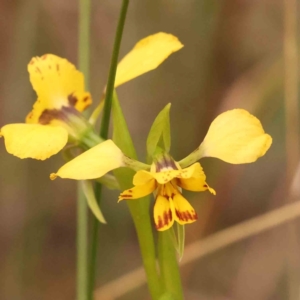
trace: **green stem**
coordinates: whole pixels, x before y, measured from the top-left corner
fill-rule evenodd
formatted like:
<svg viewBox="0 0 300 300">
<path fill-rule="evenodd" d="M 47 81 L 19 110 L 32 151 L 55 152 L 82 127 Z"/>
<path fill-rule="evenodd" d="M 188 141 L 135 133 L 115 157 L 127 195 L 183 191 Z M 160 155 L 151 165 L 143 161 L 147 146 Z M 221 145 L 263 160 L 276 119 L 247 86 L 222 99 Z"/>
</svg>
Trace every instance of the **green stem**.
<svg viewBox="0 0 300 300">
<path fill-rule="evenodd" d="M 77 254 L 77 300 L 87 300 L 88 281 L 87 283 L 88 265 L 88 212 L 87 204 L 79 184 L 77 187 Z M 90 53 L 90 0 L 79 0 L 79 34 L 78 55 L 79 69 L 84 73 L 86 87 L 88 87 L 89 83 L 89 75 Z"/>
<path fill-rule="evenodd" d="M 110 68 L 105 97 L 105 102 L 103 110 L 103 114 L 101 123 L 100 136 L 106 140 L 108 136 L 108 132 L 110 117 L 114 87 L 116 72 L 117 68 L 119 51 L 124 27 L 129 0 L 123 0 L 116 33 L 114 45 L 112 55 Z"/>
<path fill-rule="evenodd" d="M 100 130 L 100 135 L 103 139 L 107 139 L 110 119 L 110 115 L 112 104 L 112 98 L 114 89 L 114 85 L 117 67 L 119 51 L 124 27 L 129 0 L 123 0 L 118 23 L 113 49 L 111 60 L 110 68 L 107 85 L 105 101 L 102 118 Z M 89 288 L 88 299 L 91 300 L 93 299 L 93 291 L 95 283 L 97 264 L 98 243 L 99 227 L 99 223 L 97 219 L 93 218 L 92 222 L 91 245 L 89 276 Z M 102 185 L 96 182 L 95 189 L 95 193 L 98 204 L 101 202 L 101 197 Z"/>
<path fill-rule="evenodd" d="M 160 299 L 162 292 L 162 287 L 158 273 L 158 269 L 157 267 L 155 246 L 152 229 L 151 217 L 149 213 L 150 200 L 148 196 L 144 198 L 130 201 L 126 201 L 131 213 L 135 226 L 138 238 L 142 258 L 147 278 L 148 287 L 153 300 Z M 113 114 L 113 124 L 114 126 L 113 139 L 117 146 L 119 146 L 126 155 L 136 159 L 137 157 L 130 134 L 117 97 L 117 93 L 114 93 L 114 97 L 112 110 Z M 121 168 L 114 171 L 114 173 L 119 182 L 122 190 L 124 190 L 131 188 L 134 174 L 134 171 L 128 168 Z"/>
<path fill-rule="evenodd" d="M 175 300 L 183 300 L 183 294 L 180 275 L 176 254 L 175 248 L 172 239 L 171 230 L 166 230 L 168 231 L 163 231 L 158 233 L 158 254 L 161 273 L 163 283 L 165 292 L 165 294 L 171 297 Z"/>
</svg>

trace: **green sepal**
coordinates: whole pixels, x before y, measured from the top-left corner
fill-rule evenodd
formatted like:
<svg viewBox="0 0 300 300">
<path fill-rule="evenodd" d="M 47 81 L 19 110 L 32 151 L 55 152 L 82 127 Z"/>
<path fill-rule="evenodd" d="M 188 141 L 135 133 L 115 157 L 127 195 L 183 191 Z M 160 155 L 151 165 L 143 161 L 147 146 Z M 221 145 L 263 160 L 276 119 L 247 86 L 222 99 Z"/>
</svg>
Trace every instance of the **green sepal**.
<svg viewBox="0 0 300 300">
<path fill-rule="evenodd" d="M 168 153 L 170 150 L 171 145 L 170 126 L 170 121 L 169 114 L 171 105 L 169 102 L 160 112 L 157 116 L 152 125 L 149 133 L 147 139 L 147 154 L 149 159 L 152 158 L 155 154 L 157 147 L 161 147 L 164 151 Z"/>
<path fill-rule="evenodd" d="M 172 242 L 174 247 L 175 248 L 178 255 L 178 259 L 180 262 L 183 256 L 185 243 L 185 226 L 180 224 L 176 222 L 176 231 L 174 228 L 175 226 L 173 226 L 169 229 L 171 237 Z"/>
<path fill-rule="evenodd" d="M 82 180 L 81 183 L 83 192 L 87 200 L 88 205 L 91 210 L 97 219 L 102 223 L 106 224 L 106 221 L 97 202 L 94 192 L 93 185 L 91 181 L 87 180 Z"/>
<path fill-rule="evenodd" d="M 177 252 L 179 256 L 179 260 L 180 262 L 182 258 L 184 253 L 185 239 L 185 226 L 180 224 L 176 222 L 177 226 Z"/>
</svg>

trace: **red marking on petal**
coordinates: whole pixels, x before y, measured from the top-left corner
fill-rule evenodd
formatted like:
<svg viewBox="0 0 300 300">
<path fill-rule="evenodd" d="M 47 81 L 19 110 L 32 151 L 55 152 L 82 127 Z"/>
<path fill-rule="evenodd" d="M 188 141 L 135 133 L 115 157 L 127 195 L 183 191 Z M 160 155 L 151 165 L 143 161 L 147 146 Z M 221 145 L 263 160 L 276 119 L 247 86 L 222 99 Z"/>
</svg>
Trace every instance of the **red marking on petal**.
<svg viewBox="0 0 300 300">
<path fill-rule="evenodd" d="M 130 190 L 128 190 L 129 193 L 133 193 L 132 192 L 131 188 Z"/>
<path fill-rule="evenodd" d="M 156 224 L 156 229 L 161 229 L 163 226 L 163 222 L 160 216 L 158 218 L 158 224 Z"/>
<path fill-rule="evenodd" d="M 197 220 L 198 218 L 196 212 L 192 211 L 192 212 L 187 211 L 181 212 L 177 210 L 176 209 L 176 214 L 179 219 L 180 220 L 186 222 L 190 220 L 190 221 Z"/>
<path fill-rule="evenodd" d="M 87 102 L 89 100 L 89 96 L 87 96 L 83 98 L 83 102 Z"/>
<path fill-rule="evenodd" d="M 158 230 L 166 226 L 171 222 L 172 222 L 173 218 L 171 209 L 167 210 L 169 211 L 164 211 L 163 216 L 158 216 L 158 223 L 156 225 L 156 229 L 158 229 Z"/>
<path fill-rule="evenodd" d="M 120 196 L 123 198 L 132 198 L 132 195 L 126 194 L 121 194 Z"/>
</svg>

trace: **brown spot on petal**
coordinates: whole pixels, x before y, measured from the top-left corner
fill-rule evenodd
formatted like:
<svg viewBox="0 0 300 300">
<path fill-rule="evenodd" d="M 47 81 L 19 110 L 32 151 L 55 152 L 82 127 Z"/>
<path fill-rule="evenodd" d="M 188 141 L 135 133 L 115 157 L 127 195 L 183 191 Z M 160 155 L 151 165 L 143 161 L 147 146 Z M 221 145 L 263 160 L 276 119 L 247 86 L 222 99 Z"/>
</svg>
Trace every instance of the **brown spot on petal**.
<svg viewBox="0 0 300 300">
<path fill-rule="evenodd" d="M 87 96 L 83 98 L 83 102 L 87 102 L 90 98 L 91 97 Z"/>
<path fill-rule="evenodd" d="M 131 188 L 130 190 L 128 190 L 129 193 L 133 193 L 132 192 Z"/>
<path fill-rule="evenodd" d="M 41 70 L 37 67 L 35 68 L 37 69 L 35 69 L 37 73 L 38 73 L 42 74 Z"/>
<path fill-rule="evenodd" d="M 68 101 L 70 105 L 74 107 L 78 101 L 77 97 L 76 97 L 72 94 L 71 93 L 68 97 Z"/>
<path fill-rule="evenodd" d="M 41 56 L 42 60 L 45 60 L 47 57 L 46 53 L 44 56 L 43 54 L 42 58 Z"/>
</svg>

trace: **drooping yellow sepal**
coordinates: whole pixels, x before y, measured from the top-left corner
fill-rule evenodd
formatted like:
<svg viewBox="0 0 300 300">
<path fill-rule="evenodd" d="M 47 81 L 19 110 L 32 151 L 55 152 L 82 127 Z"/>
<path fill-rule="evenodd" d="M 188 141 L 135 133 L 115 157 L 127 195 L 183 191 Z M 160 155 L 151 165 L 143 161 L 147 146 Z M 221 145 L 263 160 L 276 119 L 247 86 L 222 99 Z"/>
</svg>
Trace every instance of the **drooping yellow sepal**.
<svg viewBox="0 0 300 300">
<path fill-rule="evenodd" d="M 84 80 L 83 74 L 76 69 L 75 66 L 65 59 L 59 57 L 52 54 L 47 54 L 40 57 L 33 57 L 28 66 L 28 71 L 30 75 L 30 80 L 33 87 L 37 94 L 38 99 L 34 105 L 31 113 L 27 116 L 26 121 L 28 123 L 38 123 L 40 115 L 46 110 L 51 110 L 55 109 L 59 110 L 63 106 L 72 106 L 79 111 L 82 111 L 92 103 L 91 97 L 89 93 L 85 91 Z"/>
<path fill-rule="evenodd" d="M 0 136 L 3 136 L 5 140 L 5 144 L 7 152 L 16 156 L 22 159 L 27 158 L 32 158 L 40 160 L 44 160 L 57 153 L 65 146 L 68 140 L 68 134 L 67 130 L 62 127 L 56 126 L 52 126 L 36 124 L 10 124 L 1 128 Z"/>
<path fill-rule="evenodd" d="M 125 166 L 123 159 L 124 156 L 121 150 L 116 146 L 112 140 L 108 140 L 104 142 L 97 145 L 83 153 L 64 165 L 59 169 L 57 173 L 52 173 L 49 177 L 53 180 L 57 177 L 79 180 L 93 179 L 98 178 L 110 171 L 120 167 Z"/>
<path fill-rule="evenodd" d="M 204 140 L 200 146 L 199 151 L 202 157 L 215 157 L 229 163 L 235 164 L 250 163 L 255 161 L 260 157 L 264 155 L 269 148 L 272 142 L 271 136 L 265 133 L 260 121 L 255 117 L 245 110 L 241 109 L 234 109 L 220 114 L 212 123 Z"/>
<path fill-rule="evenodd" d="M 118 65 L 115 82 L 115 87 L 116 87 L 130 80 L 156 68 L 170 55 L 183 47 L 181 43 L 178 38 L 170 34 L 161 32 L 149 36 L 139 41 L 129 53 L 122 59 Z"/>
</svg>

